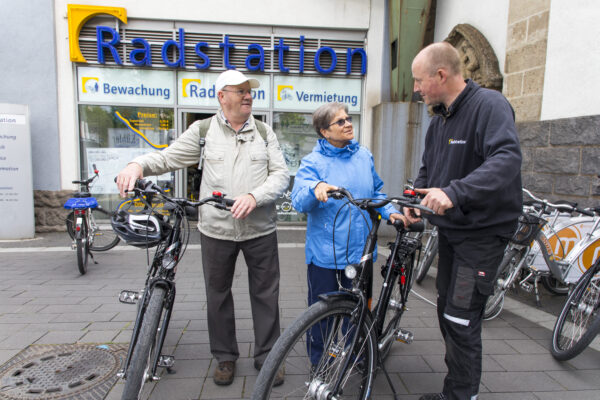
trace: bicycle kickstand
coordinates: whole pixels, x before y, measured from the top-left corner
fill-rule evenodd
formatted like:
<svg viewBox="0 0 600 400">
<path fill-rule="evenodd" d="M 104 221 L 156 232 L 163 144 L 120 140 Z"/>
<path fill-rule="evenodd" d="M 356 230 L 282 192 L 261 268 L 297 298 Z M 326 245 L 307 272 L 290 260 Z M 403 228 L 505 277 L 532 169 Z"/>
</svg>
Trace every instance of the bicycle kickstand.
<svg viewBox="0 0 600 400">
<path fill-rule="evenodd" d="M 99 263 L 95 260 L 93 255 L 91 251 L 90 252 L 88 248 L 88 254 L 92 260 L 94 264 L 98 264 Z"/>
</svg>

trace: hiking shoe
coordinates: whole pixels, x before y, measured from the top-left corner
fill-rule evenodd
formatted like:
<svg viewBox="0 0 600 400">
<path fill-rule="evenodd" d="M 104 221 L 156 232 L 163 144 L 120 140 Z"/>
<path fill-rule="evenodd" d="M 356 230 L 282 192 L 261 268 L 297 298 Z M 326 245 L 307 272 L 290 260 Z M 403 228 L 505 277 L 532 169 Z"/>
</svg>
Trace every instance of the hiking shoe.
<svg viewBox="0 0 600 400">
<path fill-rule="evenodd" d="M 222 386 L 230 385 L 233 382 L 235 369 L 235 361 L 222 361 L 224 362 L 219 362 L 217 367 L 215 370 L 213 379 L 214 379 L 215 384 Z"/>
<path fill-rule="evenodd" d="M 281 386 L 284 382 L 284 372 L 283 368 L 280 368 L 277 372 L 274 381 L 273 385 L 274 387 Z M 254 362 L 254 368 L 258 371 L 260 371 L 262 367 L 262 363 L 261 363 L 256 360 Z"/>
<path fill-rule="evenodd" d="M 425 394 L 418 399 L 420 400 L 444 400 L 448 399 L 446 397 L 443 393 L 428 393 L 430 394 Z"/>
</svg>

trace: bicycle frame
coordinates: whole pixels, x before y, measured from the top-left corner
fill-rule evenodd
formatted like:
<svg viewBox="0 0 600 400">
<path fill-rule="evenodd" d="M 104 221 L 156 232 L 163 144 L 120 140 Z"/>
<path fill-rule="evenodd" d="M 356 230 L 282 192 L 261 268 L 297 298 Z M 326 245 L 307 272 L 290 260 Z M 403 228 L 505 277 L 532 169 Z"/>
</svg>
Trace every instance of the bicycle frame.
<svg viewBox="0 0 600 400">
<path fill-rule="evenodd" d="M 358 273 L 353 280 L 352 289 L 343 289 L 339 291 L 320 295 L 320 299 L 326 302 L 343 297 L 348 297 L 357 302 L 358 318 L 355 326 L 361 326 L 367 313 L 371 313 L 374 326 L 370 331 L 375 337 L 379 352 L 394 337 L 397 332 L 388 332 L 385 338 L 380 342 L 384 327 L 384 319 L 389 300 L 394 283 L 392 281 L 395 264 L 399 255 L 414 254 L 421 246 L 420 238 L 410 238 L 405 234 L 410 231 L 402 227 L 397 233 L 396 238 L 393 244 L 384 269 L 385 273 L 379 300 L 373 312 L 371 311 L 373 272 L 373 256 L 377 241 L 377 234 L 381 220 L 381 216 L 374 207 L 365 208 L 373 225 L 365 241 L 362 256 L 358 265 L 348 265 L 345 269 L 354 268 Z M 349 356 L 345 361 L 340 374 L 336 380 L 331 393 L 338 393 L 346 372 L 352 360 Z M 414 247 L 409 253 L 403 252 L 402 245 L 405 239 L 413 242 Z M 400 278 L 405 282 L 411 282 L 412 266 L 408 272 L 404 271 Z M 354 349 L 360 336 L 354 334 L 348 351 Z M 409 290 L 402 296 L 402 310 L 404 310 Z M 406 333 L 406 343 L 412 342 L 412 334 Z"/>
<path fill-rule="evenodd" d="M 555 250 L 557 243 L 553 246 L 550 239 L 541 231 L 535 236 L 534 243 L 537 243 L 540 252 L 552 276 L 564 284 L 574 284 L 585 271 L 592 265 L 594 260 L 600 255 L 600 233 L 597 229 L 600 223 L 600 218 L 596 217 L 591 227 L 566 255 L 566 257 L 560 257 L 565 253 L 564 246 L 562 252 L 557 254 Z M 527 259 L 531 252 L 531 246 L 523 259 Z M 573 268 L 576 264 L 578 268 Z"/>
</svg>

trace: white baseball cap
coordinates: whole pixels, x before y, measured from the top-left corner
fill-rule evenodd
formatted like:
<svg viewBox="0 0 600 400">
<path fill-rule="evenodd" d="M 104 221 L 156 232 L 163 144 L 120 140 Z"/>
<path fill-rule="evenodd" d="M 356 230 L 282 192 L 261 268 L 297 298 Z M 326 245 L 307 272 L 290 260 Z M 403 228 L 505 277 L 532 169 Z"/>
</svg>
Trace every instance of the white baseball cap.
<svg viewBox="0 0 600 400">
<path fill-rule="evenodd" d="M 222 90 L 224 86 L 233 85 L 239 85 L 245 82 L 249 82 L 251 88 L 257 88 L 261 85 L 258 80 L 253 78 L 249 78 L 240 72 L 234 69 L 230 69 L 220 74 L 217 79 L 215 85 L 215 89 L 217 92 Z"/>
</svg>

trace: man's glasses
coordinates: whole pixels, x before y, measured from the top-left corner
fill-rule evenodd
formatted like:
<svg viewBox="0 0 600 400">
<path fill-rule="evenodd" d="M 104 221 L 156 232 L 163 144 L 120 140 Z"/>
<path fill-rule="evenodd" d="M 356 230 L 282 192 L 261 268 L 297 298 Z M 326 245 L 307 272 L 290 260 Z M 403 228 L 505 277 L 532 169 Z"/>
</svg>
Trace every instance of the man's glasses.
<svg viewBox="0 0 600 400">
<path fill-rule="evenodd" d="M 231 90 L 222 89 L 222 91 L 226 92 L 230 92 L 235 93 L 241 97 L 246 95 L 247 94 L 252 94 L 252 93 L 251 89 L 247 89 Z"/>
<path fill-rule="evenodd" d="M 335 124 L 336 124 L 340 127 L 343 127 L 345 124 L 347 122 L 351 124 L 352 124 L 352 118 L 353 117 L 349 116 L 348 117 L 340 119 L 330 124 L 329 124 L 328 128 L 329 127 Z"/>
</svg>

